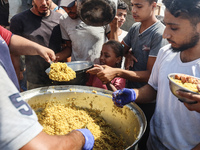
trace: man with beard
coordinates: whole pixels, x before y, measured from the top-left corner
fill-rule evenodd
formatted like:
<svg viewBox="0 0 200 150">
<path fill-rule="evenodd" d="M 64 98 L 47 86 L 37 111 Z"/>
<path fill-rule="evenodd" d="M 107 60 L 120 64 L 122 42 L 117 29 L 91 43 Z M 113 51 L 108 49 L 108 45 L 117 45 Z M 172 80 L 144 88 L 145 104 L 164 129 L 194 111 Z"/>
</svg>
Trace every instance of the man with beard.
<svg viewBox="0 0 200 150">
<path fill-rule="evenodd" d="M 181 73 L 199 77 L 200 75 L 200 42 L 199 38 L 200 30 L 200 16 L 199 18 L 200 10 L 200 0 L 195 0 L 191 1 L 185 0 L 162 0 L 166 7 L 164 19 L 164 22 L 166 26 L 163 37 L 167 39 L 170 44 L 163 47 L 159 52 L 150 77 L 148 84 L 141 88 L 137 89 L 124 89 L 113 93 L 113 100 L 116 105 L 122 107 L 126 104 L 131 102 L 146 103 L 156 99 L 156 108 L 150 123 L 150 133 L 147 145 L 148 150 L 154 150 L 177 149 L 181 150 L 186 149 L 190 149 L 195 150 L 200 149 L 200 117 L 199 112 L 188 110 L 195 110 L 194 107 L 198 108 L 199 102 L 192 107 L 185 107 L 184 103 L 180 102 L 177 97 L 174 96 L 170 90 L 169 81 L 167 78 L 168 74 L 173 73 Z M 184 94 L 177 91 L 178 93 L 186 96 L 190 96 L 191 99 L 195 100 L 195 95 L 191 96 L 191 94 Z"/>
<path fill-rule="evenodd" d="M 75 0 L 61 0 L 60 5 L 67 13 L 62 16 L 60 20 L 61 31 L 62 33 L 62 37 L 65 41 L 67 46 L 66 46 L 65 50 L 62 51 L 62 55 L 60 58 L 61 60 L 67 58 L 71 56 L 71 61 L 90 61 L 95 63 L 99 63 L 100 51 L 101 53 L 102 46 L 105 42 L 107 37 L 109 37 L 109 34 L 110 30 L 109 25 L 96 27 L 94 26 L 90 26 L 84 23 L 79 17 L 77 13 L 77 1 Z"/>
<path fill-rule="evenodd" d="M 162 37 L 165 27 L 156 17 L 154 12 L 156 8 L 157 4 L 157 0 L 131 0 L 132 15 L 135 21 L 136 22 L 132 25 L 127 34 L 123 39 L 121 43 L 124 45 L 124 52 L 126 60 L 125 66 L 126 70 L 118 68 L 112 68 L 109 66 L 104 66 L 105 69 L 98 73 L 97 75 L 104 83 L 112 81 L 113 78 L 118 77 L 125 78 L 127 82 L 126 87 L 129 88 L 139 88 L 147 84 L 155 61 L 160 48 L 168 44 L 167 40 L 163 39 Z M 147 119 L 147 129 L 144 135 L 140 141 L 138 145 L 140 149 L 145 149 L 146 142 L 148 138 L 150 120 L 154 112 L 155 108 L 155 100 L 154 102 L 148 103 L 143 104 L 137 103 L 142 110 L 145 114 Z M 114 29 L 116 32 L 117 34 L 117 29 Z M 95 69 L 94 67 L 90 70 Z"/>
<path fill-rule="evenodd" d="M 33 0 L 32 3 L 33 7 L 30 9 L 20 13 L 16 15 L 11 19 L 10 30 L 15 34 L 22 36 L 39 44 L 49 48 L 53 50 L 56 54 L 56 56 L 59 56 L 59 52 L 61 52 L 61 48 L 62 40 L 60 28 L 59 23 L 59 19 L 61 15 L 61 14 L 50 10 L 52 0 Z M 26 72 L 28 89 L 36 88 L 39 87 L 52 85 L 52 81 L 49 78 L 45 72 L 45 71 L 50 65 L 50 64 L 44 61 L 44 60 L 37 56 L 25 56 Z M 18 57 L 12 56 L 13 61 L 18 76 L 19 78 L 19 62 L 20 62 Z M 29 50 L 28 48 L 27 51 Z"/>
</svg>

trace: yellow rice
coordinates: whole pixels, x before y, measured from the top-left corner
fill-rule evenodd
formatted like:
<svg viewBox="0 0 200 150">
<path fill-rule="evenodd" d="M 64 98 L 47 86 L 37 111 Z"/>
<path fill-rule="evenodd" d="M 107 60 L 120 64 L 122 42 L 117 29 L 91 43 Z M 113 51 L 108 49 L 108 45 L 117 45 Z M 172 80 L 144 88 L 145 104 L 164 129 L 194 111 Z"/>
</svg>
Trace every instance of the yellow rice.
<svg viewBox="0 0 200 150">
<path fill-rule="evenodd" d="M 198 93 L 200 93 L 197 88 L 197 84 L 187 83 L 189 82 L 182 83 L 182 81 L 177 79 L 171 78 L 172 82 L 173 81 L 177 84 L 191 91 Z"/>
<path fill-rule="evenodd" d="M 44 128 L 43 131 L 50 135 L 64 135 L 68 133 L 73 130 L 87 127 L 91 132 L 94 136 L 95 139 L 94 150 L 120 150 L 124 149 L 125 145 L 125 143 L 122 136 L 118 136 L 114 133 L 112 128 L 100 115 L 101 112 L 97 110 L 92 110 L 92 109 L 76 107 L 75 105 L 71 104 L 63 104 L 62 102 L 56 101 L 49 101 L 44 104 L 40 104 L 32 105 L 31 106 L 36 112 L 39 121 Z M 38 111 L 36 110 L 40 108 L 45 108 L 41 110 L 43 111 Z"/>
<path fill-rule="evenodd" d="M 63 63 L 60 62 L 56 63 L 52 63 L 50 67 L 49 77 L 51 80 L 58 81 L 69 81 L 75 78 L 76 78 L 76 73 L 69 67 L 68 67 L 66 63 Z"/>
</svg>

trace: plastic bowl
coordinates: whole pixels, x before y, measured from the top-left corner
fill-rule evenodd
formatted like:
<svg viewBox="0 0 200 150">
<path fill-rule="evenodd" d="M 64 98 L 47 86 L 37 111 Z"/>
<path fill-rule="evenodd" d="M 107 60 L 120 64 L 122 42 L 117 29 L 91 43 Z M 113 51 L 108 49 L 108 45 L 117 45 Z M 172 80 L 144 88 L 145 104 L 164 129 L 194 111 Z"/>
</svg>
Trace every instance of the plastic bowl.
<svg viewBox="0 0 200 150">
<path fill-rule="evenodd" d="M 173 94 L 182 102 L 188 103 L 190 104 L 194 104 L 198 102 L 196 101 L 194 101 L 181 96 L 176 93 L 177 90 L 182 90 L 180 91 L 188 92 L 196 94 L 200 94 L 199 93 L 192 91 L 184 87 L 179 85 L 170 78 L 173 78 L 174 80 L 175 75 L 181 74 L 179 73 L 172 73 L 168 75 L 170 89 Z M 200 80 L 200 79 L 193 76 L 190 76 L 199 80 Z M 189 76 L 188 74 L 187 76 Z"/>
</svg>

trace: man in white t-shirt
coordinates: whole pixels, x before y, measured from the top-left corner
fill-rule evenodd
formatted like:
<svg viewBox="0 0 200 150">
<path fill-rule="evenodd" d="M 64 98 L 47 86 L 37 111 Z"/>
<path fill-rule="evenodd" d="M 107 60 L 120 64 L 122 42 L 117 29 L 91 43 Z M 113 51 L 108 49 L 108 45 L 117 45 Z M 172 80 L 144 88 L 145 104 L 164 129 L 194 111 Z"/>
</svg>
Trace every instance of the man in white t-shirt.
<svg viewBox="0 0 200 150">
<path fill-rule="evenodd" d="M 123 89 L 113 93 L 113 100 L 116 105 L 122 107 L 126 104 L 131 102 L 144 103 L 150 102 L 156 98 L 156 106 L 155 111 L 150 123 L 150 133 L 147 145 L 148 150 L 164 150 L 168 149 L 173 150 L 177 150 L 200 149 L 200 116 L 198 109 L 192 109 L 192 107 L 186 108 L 183 102 L 179 101 L 172 93 L 169 86 L 169 81 L 167 78 L 168 74 L 173 73 L 181 73 L 190 75 L 200 77 L 200 16 L 199 18 L 200 11 L 200 7 L 196 7 L 200 4 L 200 0 L 191 1 L 185 0 L 163 0 L 163 2 L 166 7 L 164 19 L 164 22 L 166 26 L 163 37 L 167 39 L 170 44 L 161 48 L 158 54 L 155 64 L 154 64 L 148 84 L 138 89 Z M 194 95 L 186 94 L 185 96 L 191 95 L 191 99 L 195 100 Z M 200 101 L 196 104 L 191 104 L 195 106 L 199 106 Z M 196 110 L 198 111 L 189 111 L 191 110 Z"/>
<path fill-rule="evenodd" d="M 156 8 L 157 4 L 157 0 L 131 0 L 132 15 L 136 23 L 133 24 L 129 30 L 127 35 L 126 35 L 121 43 L 124 45 L 124 52 L 126 59 L 126 64 L 124 65 L 126 69 L 114 68 L 104 65 L 104 70 L 103 70 L 97 74 L 98 78 L 103 82 L 106 83 L 110 82 L 113 78 L 118 77 L 125 78 L 127 82 L 126 87 L 129 88 L 139 88 L 147 84 L 149 78 L 151 73 L 152 68 L 157 56 L 159 49 L 164 45 L 168 44 L 167 40 L 163 39 L 162 36 L 165 27 L 156 17 L 154 12 Z M 153 103 L 139 104 L 137 103 L 144 112 L 146 116 L 148 124 L 146 132 L 142 138 L 139 143 L 139 149 L 145 149 L 146 142 L 148 137 L 149 127 L 149 122 L 154 111 L 155 107 L 155 102 Z M 113 30 L 116 31 L 117 27 L 113 25 L 111 28 L 111 36 Z M 114 32 L 114 36 L 116 37 L 116 32 Z"/>
</svg>

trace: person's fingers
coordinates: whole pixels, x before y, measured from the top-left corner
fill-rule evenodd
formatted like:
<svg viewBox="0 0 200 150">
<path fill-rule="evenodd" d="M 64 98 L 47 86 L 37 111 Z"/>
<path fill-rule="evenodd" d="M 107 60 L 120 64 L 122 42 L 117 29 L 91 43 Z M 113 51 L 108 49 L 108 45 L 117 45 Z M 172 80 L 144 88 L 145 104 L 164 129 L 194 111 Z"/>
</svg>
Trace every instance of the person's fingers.
<svg viewBox="0 0 200 150">
<path fill-rule="evenodd" d="M 188 99 L 200 102 L 200 95 L 198 94 L 194 94 L 190 92 L 186 92 L 178 90 L 177 89 L 176 93 L 181 96 L 184 97 L 188 98 Z"/>
<path fill-rule="evenodd" d="M 46 60 L 49 64 L 51 62 L 51 58 L 47 55 L 44 56 L 45 62 Z"/>
<path fill-rule="evenodd" d="M 100 65 L 105 69 L 109 67 L 106 65 Z"/>
<path fill-rule="evenodd" d="M 114 104 L 118 107 L 124 108 L 123 107 L 123 105 L 119 104 L 115 101 L 114 100 Z"/>
<path fill-rule="evenodd" d="M 52 61 L 55 61 L 56 60 L 56 56 L 54 52 L 50 54 L 50 57 Z"/>
<path fill-rule="evenodd" d="M 94 67 L 99 67 L 101 65 L 95 64 L 94 63 Z"/>
<path fill-rule="evenodd" d="M 139 62 L 138 61 L 134 56 L 133 59 L 135 62 Z"/>
<path fill-rule="evenodd" d="M 185 106 L 191 111 L 197 110 L 196 109 L 200 106 L 196 104 L 192 104 L 184 103 Z"/>
<path fill-rule="evenodd" d="M 55 61 L 56 59 L 55 53 L 51 50 L 52 51 L 46 52 L 43 54 L 42 53 L 44 60 L 45 58 L 45 62 L 46 60 L 49 64 L 51 61 Z"/>
</svg>

